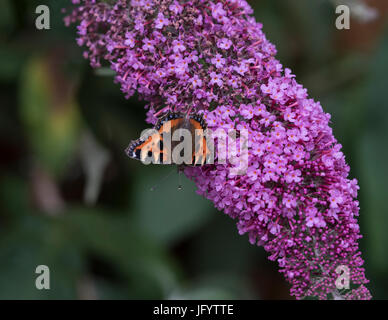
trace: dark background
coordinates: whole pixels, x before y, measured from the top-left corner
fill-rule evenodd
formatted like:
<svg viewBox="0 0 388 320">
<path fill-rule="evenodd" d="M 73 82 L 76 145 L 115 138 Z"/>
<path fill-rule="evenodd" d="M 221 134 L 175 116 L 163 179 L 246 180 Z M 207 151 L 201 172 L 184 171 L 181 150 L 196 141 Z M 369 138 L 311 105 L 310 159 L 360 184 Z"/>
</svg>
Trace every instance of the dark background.
<svg viewBox="0 0 388 320">
<path fill-rule="evenodd" d="M 178 176 L 174 167 L 147 166 L 126 157 L 123 150 L 146 127 L 144 105 L 135 97 L 126 101 L 108 68 L 93 71 L 82 57 L 82 51 L 75 43 L 75 28 L 64 28 L 61 8 L 67 7 L 70 1 L 0 0 L 0 299 L 110 299 L 114 298 L 179 299 L 290 299 L 288 286 L 278 272 L 276 263 L 268 261 L 264 249 L 250 245 L 246 236 L 239 236 L 233 221 L 223 213 L 215 210 L 210 202 L 197 195 L 193 184 L 184 178 L 184 190 L 178 191 Z M 388 298 L 388 204 L 387 199 L 388 157 L 388 102 L 388 27 L 387 23 L 388 2 L 383 0 L 369 1 L 370 5 L 379 9 L 379 18 L 366 24 L 351 20 L 351 29 L 339 31 L 335 27 L 335 6 L 328 0 L 262 0 L 252 2 L 258 22 L 263 22 L 266 35 L 278 47 L 278 57 L 284 65 L 290 67 L 313 98 L 320 101 L 326 111 L 332 114 L 332 124 L 336 138 L 342 143 L 346 158 L 351 167 L 351 177 L 356 177 L 360 182 L 361 231 L 364 236 L 360 243 L 373 297 L 381 299 Z M 35 8 L 40 4 L 48 4 L 51 10 L 51 29 L 39 31 L 35 27 Z M 51 290 L 36 290 L 35 285 L 35 267 L 43 264 L 50 268 Z M 155 191 L 149 189 L 157 183 Z"/>
</svg>

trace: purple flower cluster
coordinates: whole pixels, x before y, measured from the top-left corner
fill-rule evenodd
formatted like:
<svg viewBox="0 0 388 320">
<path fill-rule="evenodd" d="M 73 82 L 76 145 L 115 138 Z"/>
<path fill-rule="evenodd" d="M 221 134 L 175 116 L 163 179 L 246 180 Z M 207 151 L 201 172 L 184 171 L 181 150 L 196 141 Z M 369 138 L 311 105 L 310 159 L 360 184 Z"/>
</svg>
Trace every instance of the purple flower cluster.
<svg viewBox="0 0 388 320">
<path fill-rule="evenodd" d="M 147 122 L 152 123 L 168 111 L 183 111 L 192 110 L 203 114 L 210 129 L 247 129 L 249 133 L 249 167 L 245 175 L 233 175 L 230 171 L 231 163 L 186 168 L 185 174 L 196 182 L 199 194 L 213 201 L 216 207 L 237 220 L 238 231 L 242 234 L 247 233 L 251 243 L 262 246 L 270 254 L 269 259 L 278 262 L 280 270 L 291 285 L 291 294 L 299 299 L 310 296 L 326 299 L 331 297 L 347 299 L 370 299 L 371 295 L 364 285 L 368 281 L 365 277 L 357 242 L 361 237 L 357 220 L 359 209 L 357 198 L 358 181 L 348 179 L 349 168 L 329 125 L 330 115 L 323 112 L 320 103 L 308 98 L 306 89 L 296 82 L 294 75 L 274 58 L 277 49 L 266 38 L 259 23 L 252 16 L 252 10 L 245 0 L 121 0 L 104 2 L 95 0 L 72 0 L 76 6 L 66 18 L 66 23 L 78 23 L 78 44 L 86 47 L 85 55 L 94 67 L 99 67 L 102 59 L 109 62 L 124 93 L 130 98 L 136 91 L 148 104 Z M 350 290 L 336 289 L 337 268 L 340 264 L 350 269 Z"/>
</svg>

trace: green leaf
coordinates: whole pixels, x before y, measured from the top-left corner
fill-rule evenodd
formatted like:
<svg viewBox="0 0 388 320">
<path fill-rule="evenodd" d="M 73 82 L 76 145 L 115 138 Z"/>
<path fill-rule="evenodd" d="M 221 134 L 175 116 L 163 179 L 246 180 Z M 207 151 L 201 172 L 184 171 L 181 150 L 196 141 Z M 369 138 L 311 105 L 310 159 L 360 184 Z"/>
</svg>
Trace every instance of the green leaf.
<svg viewBox="0 0 388 320">
<path fill-rule="evenodd" d="M 195 193 L 196 188 L 193 182 L 188 180 L 182 173 L 182 190 L 178 190 L 179 183 L 180 184 L 176 166 L 163 167 L 152 165 L 145 166 L 139 162 L 136 168 L 137 179 L 138 183 L 134 191 L 136 199 L 133 212 L 136 212 L 135 221 L 142 230 L 153 239 L 164 244 L 171 245 L 182 239 L 187 237 L 203 225 L 208 219 L 211 206 L 210 202 Z M 155 190 L 151 191 L 151 188 L 156 184 Z"/>
<path fill-rule="evenodd" d="M 63 218 L 63 221 L 70 235 L 87 251 L 98 255 L 103 258 L 115 267 L 122 276 L 126 279 L 129 289 L 127 297 L 138 298 L 144 297 L 155 298 L 163 298 L 176 284 L 175 268 L 160 247 L 150 242 L 147 236 L 145 235 L 130 222 L 126 219 L 120 218 L 115 218 L 98 210 L 87 210 L 82 208 L 76 209 L 71 209 Z"/>
<path fill-rule="evenodd" d="M 247 235 L 242 236 L 237 232 L 236 222 L 221 212 L 217 212 L 213 220 L 205 226 L 198 236 L 193 240 L 191 245 L 192 253 L 188 261 L 190 268 L 201 274 L 221 272 L 222 273 L 231 273 L 243 275 L 249 272 L 255 263 L 255 258 L 259 255 L 265 257 L 266 255 L 263 249 L 249 243 Z"/>
</svg>

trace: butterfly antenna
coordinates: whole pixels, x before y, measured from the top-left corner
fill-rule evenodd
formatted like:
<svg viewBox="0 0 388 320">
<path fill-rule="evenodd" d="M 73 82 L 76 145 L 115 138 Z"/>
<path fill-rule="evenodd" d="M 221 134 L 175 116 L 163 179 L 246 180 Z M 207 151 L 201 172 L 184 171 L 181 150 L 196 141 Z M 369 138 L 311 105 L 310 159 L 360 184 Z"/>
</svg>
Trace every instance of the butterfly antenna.
<svg viewBox="0 0 388 320">
<path fill-rule="evenodd" d="M 164 181 L 173 173 L 175 169 L 172 169 L 171 171 L 162 178 L 159 181 L 159 182 L 152 187 L 151 186 L 150 191 L 153 191 Z"/>
</svg>

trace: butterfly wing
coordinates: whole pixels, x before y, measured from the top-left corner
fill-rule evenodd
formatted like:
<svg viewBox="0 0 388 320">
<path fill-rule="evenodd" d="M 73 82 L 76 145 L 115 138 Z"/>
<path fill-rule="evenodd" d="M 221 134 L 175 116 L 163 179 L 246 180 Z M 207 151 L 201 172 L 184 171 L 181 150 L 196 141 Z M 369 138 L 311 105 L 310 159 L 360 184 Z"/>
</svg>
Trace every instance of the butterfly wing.
<svg viewBox="0 0 388 320">
<path fill-rule="evenodd" d="M 171 163 L 171 145 L 167 143 L 164 146 L 163 139 L 164 134 L 168 134 L 170 138 L 176 130 L 183 127 L 187 127 L 187 118 L 180 113 L 170 113 L 158 121 L 154 128 L 149 130 L 141 137 L 138 140 L 132 141 L 126 150 L 127 155 L 131 158 L 142 161 L 143 163 L 166 164 Z M 206 124 L 201 115 L 194 114 L 189 117 L 189 126 L 192 136 L 196 138 L 193 139 L 193 151 L 191 164 L 195 166 L 202 166 L 211 155 L 211 151 L 205 136 Z"/>
<path fill-rule="evenodd" d="M 172 134 L 173 131 L 180 127 L 183 122 L 183 116 L 179 113 L 171 113 L 160 119 L 153 129 L 147 130 L 145 134 L 137 140 L 131 142 L 126 151 L 127 155 L 131 158 L 142 161 L 143 163 L 166 164 L 171 163 L 171 151 L 168 145 L 164 146 L 163 141 L 163 134 Z"/>
<path fill-rule="evenodd" d="M 195 144 L 193 150 L 193 160 L 192 162 L 194 166 L 200 166 L 204 165 L 211 155 L 211 151 L 209 147 L 208 142 L 206 138 L 205 131 L 207 126 L 201 115 L 194 114 L 190 118 L 190 124 L 192 128 L 192 131 L 195 136 Z"/>
<path fill-rule="evenodd" d="M 142 161 L 144 163 L 160 163 L 160 136 L 159 132 L 154 129 L 149 129 L 151 130 L 147 130 L 145 134 L 137 140 L 132 141 L 126 150 L 127 155 L 131 158 Z"/>
</svg>

